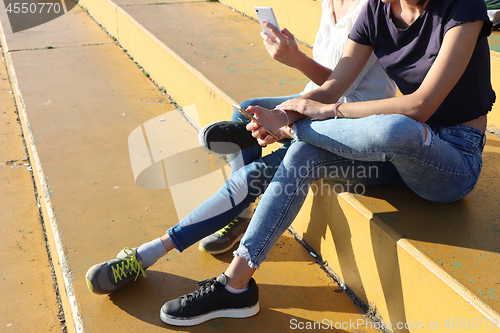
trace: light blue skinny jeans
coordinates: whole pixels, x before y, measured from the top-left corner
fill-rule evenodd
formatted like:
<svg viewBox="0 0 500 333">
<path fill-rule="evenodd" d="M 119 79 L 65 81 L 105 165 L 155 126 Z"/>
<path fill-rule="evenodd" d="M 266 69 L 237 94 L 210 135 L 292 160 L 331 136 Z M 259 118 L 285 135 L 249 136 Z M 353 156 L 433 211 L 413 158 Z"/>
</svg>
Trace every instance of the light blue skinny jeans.
<svg viewBox="0 0 500 333">
<path fill-rule="evenodd" d="M 237 170 L 219 191 L 196 209 L 178 224 L 167 231 L 177 250 L 181 251 L 208 235 L 223 227 L 259 196 L 264 193 L 248 228 L 235 253 L 247 259 L 251 267 L 258 268 L 282 233 L 290 226 L 301 207 L 313 181 L 322 178 L 330 178 L 358 184 L 391 184 L 403 182 L 416 193 L 427 200 L 438 202 L 448 202 L 457 200 L 469 193 L 476 184 L 482 164 L 481 157 L 485 139 L 484 132 L 469 126 L 430 127 L 402 115 L 380 115 L 357 119 L 300 120 L 294 124 L 294 140 L 276 151 Z"/>
<path fill-rule="evenodd" d="M 283 147 L 262 159 L 262 147 L 258 146 L 247 149 L 231 156 L 231 177 L 217 193 L 202 204 L 176 225 L 167 231 L 171 238 L 177 250 L 181 252 L 194 243 L 226 226 L 237 217 L 253 202 L 260 196 L 271 181 L 284 156 L 287 149 L 291 145 L 291 140 L 282 140 Z M 300 93 L 288 96 L 274 97 L 263 97 L 248 99 L 239 104 L 246 110 L 250 105 L 273 109 L 278 105 L 287 100 L 300 97 Z M 241 114 L 238 110 L 234 109 L 232 117 L 232 121 L 241 121 L 248 122 L 247 118 Z M 244 167 L 246 171 L 242 171 L 235 176 L 235 172 Z"/>
</svg>

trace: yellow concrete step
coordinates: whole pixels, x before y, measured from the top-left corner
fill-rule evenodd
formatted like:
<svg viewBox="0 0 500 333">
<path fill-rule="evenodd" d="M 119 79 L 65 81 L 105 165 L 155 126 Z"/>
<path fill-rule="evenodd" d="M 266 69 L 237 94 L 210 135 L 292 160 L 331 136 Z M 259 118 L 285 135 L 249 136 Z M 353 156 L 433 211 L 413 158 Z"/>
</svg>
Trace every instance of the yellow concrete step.
<svg viewBox="0 0 500 333">
<path fill-rule="evenodd" d="M 112 35 L 116 37 L 118 41 L 151 76 L 160 86 L 164 87 L 181 107 L 194 105 L 199 113 L 192 119 L 202 125 L 218 120 L 227 119 L 232 115 L 231 104 L 251 97 L 285 95 L 293 94 L 301 91 L 307 82 L 306 78 L 293 70 L 272 60 L 262 46 L 262 41 L 258 33 L 259 25 L 227 7 L 215 2 L 177 1 L 156 4 L 122 0 L 116 2 L 97 0 L 86 0 L 79 3 Z M 301 46 L 304 51 L 310 54 L 310 49 Z"/>
<path fill-rule="evenodd" d="M 148 276 L 110 296 L 97 297 L 89 292 L 84 279 L 86 271 L 94 264 L 110 259 L 125 246 L 134 247 L 161 235 L 193 206 L 213 193 L 221 184 L 228 171 L 215 165 L 223 163 L 197 149 L 197 133 L 194 127 L 137 67 L 112 39 L 103 32 L 83 10 L 75 9 L 56 19 L 38 27 L 15 34 L 11 32 L 4 12 L 0 17 L 2 28 L 2 43 L 36 184 L 37 195 L 42 211 L 66 324 L 69 332 L 162 332 L 179 330 L 163 324 L 159 318 L 159 309 L 165 301 L 194 290 L 197 281 L 220 274 L 232 258 L 231 253 L 215 257 L 201 252 L 194 246 L 181 254 L 174 251 L 148 270 Z M 242 320 L 226 319 L 214 320 L 186 330 L 194 332 L 219 331 L 239 332 L 243 326 L 250 332 L 283 332 L 302 328 L 330 325 L 346 332 L 377 332 L 372 323 L 337 284 L 333 282 L 304 248 L 289 233 L 281 238 L 255 276 L 260 288 L 261 311 L 257 316 Z M 16 293 L 28 291 L 22 288 L 11 290 L 1 289 L 2 299 L 13 302 L 3 305 L 13 310 L 23 305 L 30 306 L 30 317 L 41 320 L 26 320 L 21 327 L 8 310 L 1 312 L 6 331 L 36 332 L 51 328 L 55 319 L 49 298 L 56 295 L 47 295 L 47 302 L 37 301 L 48 308 L 23 302 L 30 297 Z M 170 186 L 169 170 L 185 182 L 162 190 L 149 190 L 146 176 L 151 176 L 163 160 Z M 52 281 L 45 268 L 29 261 L 37 270 L 39 293 L 33 293 L 37 300 Z M 46 250 L 33 248 L 32 256 L 11 252 L 19 260 L 44 257 Z M 8 266 L 12 274 L 22 275 L 30 265 Z M 200 90 L 209 90 L 203 77 L 198 83 Z M 2 216 L 15 216 L 16 212 L 3 207 L 8 213 Z M 195 91 L 187 82 L 182 90 Z M 183 79 L 170 73 L 177 84 Z M 39 223 L 36 214 L 29 223 Z M 21 233 L 15 237 L 32 237 Z"/>
<path fill-rule="evenodd" d="M 430 324 L 438 323 L 439 331 L 451 330 L 454 324 L 465 322 L 468 328 L 483 332 L 497 331 L 500 320 L 500 296 L 498 290 L 500 257 L 498 239 L 500 209 L 498 191 L 498 166 L 500 162 L 500 138 L 489 134 L 484 155 L 484 168 L 476 189 L 464 199 L 450 204 L 438 204 L 425 201 L 403 186 L 367 187 L 364 195 L 359 195 L 361 189 L 346 191 L 336 195 L 334 191 L 340 192 L 343 185 L 327 181 L 332 191 L 326 191 L 320 196 L 310 196 L 293 225 L 296 232 L 326 260 L 332 269 L 362 301 L 374 305 L 387 323 L 408 323 L 411 332 L 427 331 L 434 328 Z M 319 181 L 316 188 L 325 188 Z"/>
<path fill-rule="evenodd" d="M 314 43 L 315 37 L 319 27 L 321 14 L 321 1 L 311 0 L 270 0 L 265 1 L 259 0 L 222 0 L 221 3 L 256 20 L 257 18 L 254 7 L 261 6 L 272 6 L 281 29 L 285 27 L 294 34 L 294 36 L 303 42 L 312 46 Z"/>
<path fill-rule="evenodd" d="M 498 136 L 500 136 L 500 103 L 498 100 L 500 97 L 500 47 L 497 46 L 500 45 L 500 31 L 496 31 L 490 39 L 495 42 L 491 51 L 491 55 L 492 81 L 493 87 L 497 95 L 497 100 L 493 106 L 493 109 L 490 113 L 488 117 L 488 127 L 489 131 L 493 132 Z"/>
<path fill-rule="evenodd" d="M 2 315 L 0 323 L 0 332 L 33 332 L 33 313 L 37 314 L 38 332 L 54 332 L 61 331 L 63 327 L 58 317 L 59 313 L 59 307 L 51 275 L 51 265 L 46 249 L 45 237 L 42 222 L 40 218 L 30 171 L 31 167 L 26 152 L 16 110 L 13 92 L 4 62 L 0 66 L 0 212 L 0 224 L 2 263 L 0 267 L 1 295 L 0 311 Z"/>
<path fill-rule="evenodd" d="M 335 196 L 328 195 L 311 198 L 294 224 L 296 230 L 332 267 L 362 301 L 375 305 L 386 322 L 402 322 L 413 320 L 417 327 L 420 322 L 427 329 L 438 320 L 440 325 L 448 324 L 451 330 L 454 321 L 475 319 L 485 327 L 487 320 L 498 320 L 499 307 L 495 294 L 496 272 L 485 269 L 487 261 L 473 261 L 474 255 L 488 256 L 488 260 L 496 260 L 498 250 L 494 244 L 495 216 L 499 216 L 497 206 L 481 197 L 496 199 L 495 171 L 497 138 L 489 137 L 485 155 L 485 169 L 479 185 L 471 195 L 458 203 L 446 206 L 424 203 L 403 189 L 380 189 L 378 201 L 369 195 L 358 197 L 345 193 Z M 277 83 L 269 68 L 279 71 L 285 82 L 297 82 L 296 73 L 271 62 L 263 48 L 257 49 L 259 25 L 216 3 L 192 3 L 188 1 L 177 1 L 152 7 L 147 1 L 138 3 L 120 0 L 115 3 L 92 0 L 85 0 L 82 4 L 132 55 L 182 106 L 195 106 L 194 121 L 202 125 L 215 120 L 228 118 L 231 113 L 230 103 L 254 96 L 287 94 L 286 87 Z M 254 16 L 253 6 L 271 5 L 275 8 L 278 19 L 301 39 L 311 44 L 316 30 L 299 22 L 318 22 L 320 9 L 318 1 L 286 1 L 261 1 L 227 0 L 223 3 L 249 16 Z M 471 222 L 478 231 L 475 241 L 489 245 L 481 246 L 458 242 L 447 243 L 434 234 L 435 225 L 454 225 L 455 237 L 462 240 L 469 239 L 466 228 Z M 397 227 L 401 225 L 413 225 L 416 216 L 425 223 L 412 226 L 427 238 L 401 231 Z M 494 87 L 498 92 L 498 58 L 493 50 L 492 55 L 493 81 Z M 498 124 L 499 103 L 490 114 L 490 130 Z M 231 69 L 234 64 L 252 64 L 237 71 Z M 398 198 L 407 198 L 404 211 L 400 209 Z M 468 259 L 471 263 L 468 271 L 460 268 Z M 395 225 L 388 223 L 396 217 L 401 222 Z M 364 240 L 373 245 L 368 251 Z M 251 70 L 255 76 L 245 76 Z M 242 57 L 236 59 L 236 50 Z M 292 93 L 300 91 L 293 86 Z"/>
</svg>

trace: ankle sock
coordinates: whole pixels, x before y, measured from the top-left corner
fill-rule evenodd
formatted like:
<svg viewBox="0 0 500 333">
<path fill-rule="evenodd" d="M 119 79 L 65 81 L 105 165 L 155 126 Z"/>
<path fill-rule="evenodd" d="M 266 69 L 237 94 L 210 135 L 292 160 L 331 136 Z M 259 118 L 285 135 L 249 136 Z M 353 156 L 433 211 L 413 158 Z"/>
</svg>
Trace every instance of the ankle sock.
<svg viewBox="0 0 500 333">
<path fill-rule="evenodd" d="M 226 284 L 225 289 L 234 294 L 240 294 L 245 292 L 249 289 L 248 286 L 242 289 L 236 289 Z"/>
<path fill-rule="evenodd" d="M 140 257 L 142 261 L 142 265 L 144 269 L 152 265 L 167 253 L 167 252 L 160 238 L 154 240 L 143 244 L 137 249 L 137 253 Z"/>
</svg>

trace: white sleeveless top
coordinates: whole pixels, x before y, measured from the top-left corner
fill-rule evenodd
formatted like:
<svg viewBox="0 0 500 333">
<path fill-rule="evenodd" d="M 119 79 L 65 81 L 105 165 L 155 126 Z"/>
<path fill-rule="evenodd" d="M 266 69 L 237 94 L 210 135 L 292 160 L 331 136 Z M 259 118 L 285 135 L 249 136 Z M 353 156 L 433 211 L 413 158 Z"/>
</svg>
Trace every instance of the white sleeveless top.
<svg viewBox="0 0 500 333">
<path fill-rule="evenodd" d="M 313 47 L 313 57 L 315 61 L 328 68 L 334 69 L 341 57 L 348 39 L 348 36 L 356 20 L 366 5 L 367 0 L 356 0 L 347 14 L 343 17 L 335 24 L 330 0 L 321 0 L 322 4 L 322 15 L 319 29 Z M 393 81 L 389 79 L 373 53 L 367 64 L 359 76 L 339 100 L 343 103 L 387 98 L 395 96 L 396 87 Z M 306 86 L 302 94 L 307 93 L 319 87 L 311 81 Z"/>
</svg>

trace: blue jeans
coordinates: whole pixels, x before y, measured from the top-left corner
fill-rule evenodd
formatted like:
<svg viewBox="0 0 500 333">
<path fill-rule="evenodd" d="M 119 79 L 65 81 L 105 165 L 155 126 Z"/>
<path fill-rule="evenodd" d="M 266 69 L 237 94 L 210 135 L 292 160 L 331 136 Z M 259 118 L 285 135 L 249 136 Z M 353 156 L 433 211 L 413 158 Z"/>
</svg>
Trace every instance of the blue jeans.
<svg viewBox="0 0 500 333">
<path fill-rule="evenodd" d="M 301 96 L 299 93 L 294 95 L 285 96 L 279 97 L 264 97 L 248 99 L 239 104 L 245 109 L 251 106 L 260 106 L 269 109 L 274 109 L 278 105 L 290 99 L 297 98 Z M 262 146 L 256 146 L 251 148 L 247 149 L 242 152 L 242 156 L 244 165 L 247 165 L 252 162 L 256 160 L 262 156 Z M 231 121 L 241 121 L 248 122 L 248 119 L 237 110 L 235 108 L 232 117 Z M 232 173 L 238 170 L 241 165 L 238 165 L 232 161 L 235 161 L 235 156 L 231 154 L 231 160 L 232 162 L 231 167 Z M 281 142 L 284 143 L 285 139 Z"/>
<path fill-rule="evenodd" d="M 192 213 L 194 220 L 188 217 L 168 231 L 176 247 L 180 251 L 202 238 L 201 234 L 209 234 L 226 225 L 229 217 L 238 215 L 238 205 L 249 200 L 254 200 L 261 192 L 265 191 L 238 249 L 235 253 L 247 259 L 251 267 L 258 268 L 279 237 L 291 224 L 301 207 L 314 180 L 322 178 L 331 178 L 359 184 L 391 184 L 403 182 L 415 192 L 427 200 L 439 202 L 448 202 L 460 199 L 472 190 L 477 181 L 482 164 L 481 156 L 485 138 L 484 133 L 472 127 L 462 125 L 432 128 L 401 115 L 383 115 L 356 119 L 303 120 L 295 123 L 294 128 L 295 141 L 264 158 L 277 158 L 268 162 L 258 160 L 240 169 L 226 182 L 225 186 Z M 221 198 L 234 201 L 234 208 L 200 222 L 194 222 L 203 210 L 221 203 Z M 276 161 L 282 159 L 276 169 Z"/>
<path fill-rule="evenodd" d="M 231 178 L 227 180 L 223 186 L 212 196 L 194 210 L 176 225 L 167 231 L 174 244 L 176 249 L 181 252 L 196 242 L 226 226 L 263 193 L 272 180 L 275 173 L 284 157 L 286 152 L 292 141 L 290 141 L 270 154 L 257 159 L 251 163 L 240 168 L 236 171 L 232 173 Z M 238 158 L 234 160 L 242 160 Z"/>
<path fill-rule="evenodd" d="M 213 196 L 203 203 L 176 225 L 167 231 L 177 250 L 181 252 L 194 243 L 226 226 L 263 193 L 271 181 L 283 158 L 287 149 L 291 145 L 291 140 L 282 140 L 283 146 L 276 151 L 262 158 L 262 148 L 259 146 L 247 149 L 239 153 L 231 155 L 231 178 Z M 265 97 L 246 100 L 240 104 L 245 109 L 251 105 L 261 106 L 272 110 L 279 104 L 289 99 L 300 97 L 300 94 L 281 97 Z M 232 121 L 248 121 L 246 117 L 235 109 L 232 117 Z"/>
</svg>

